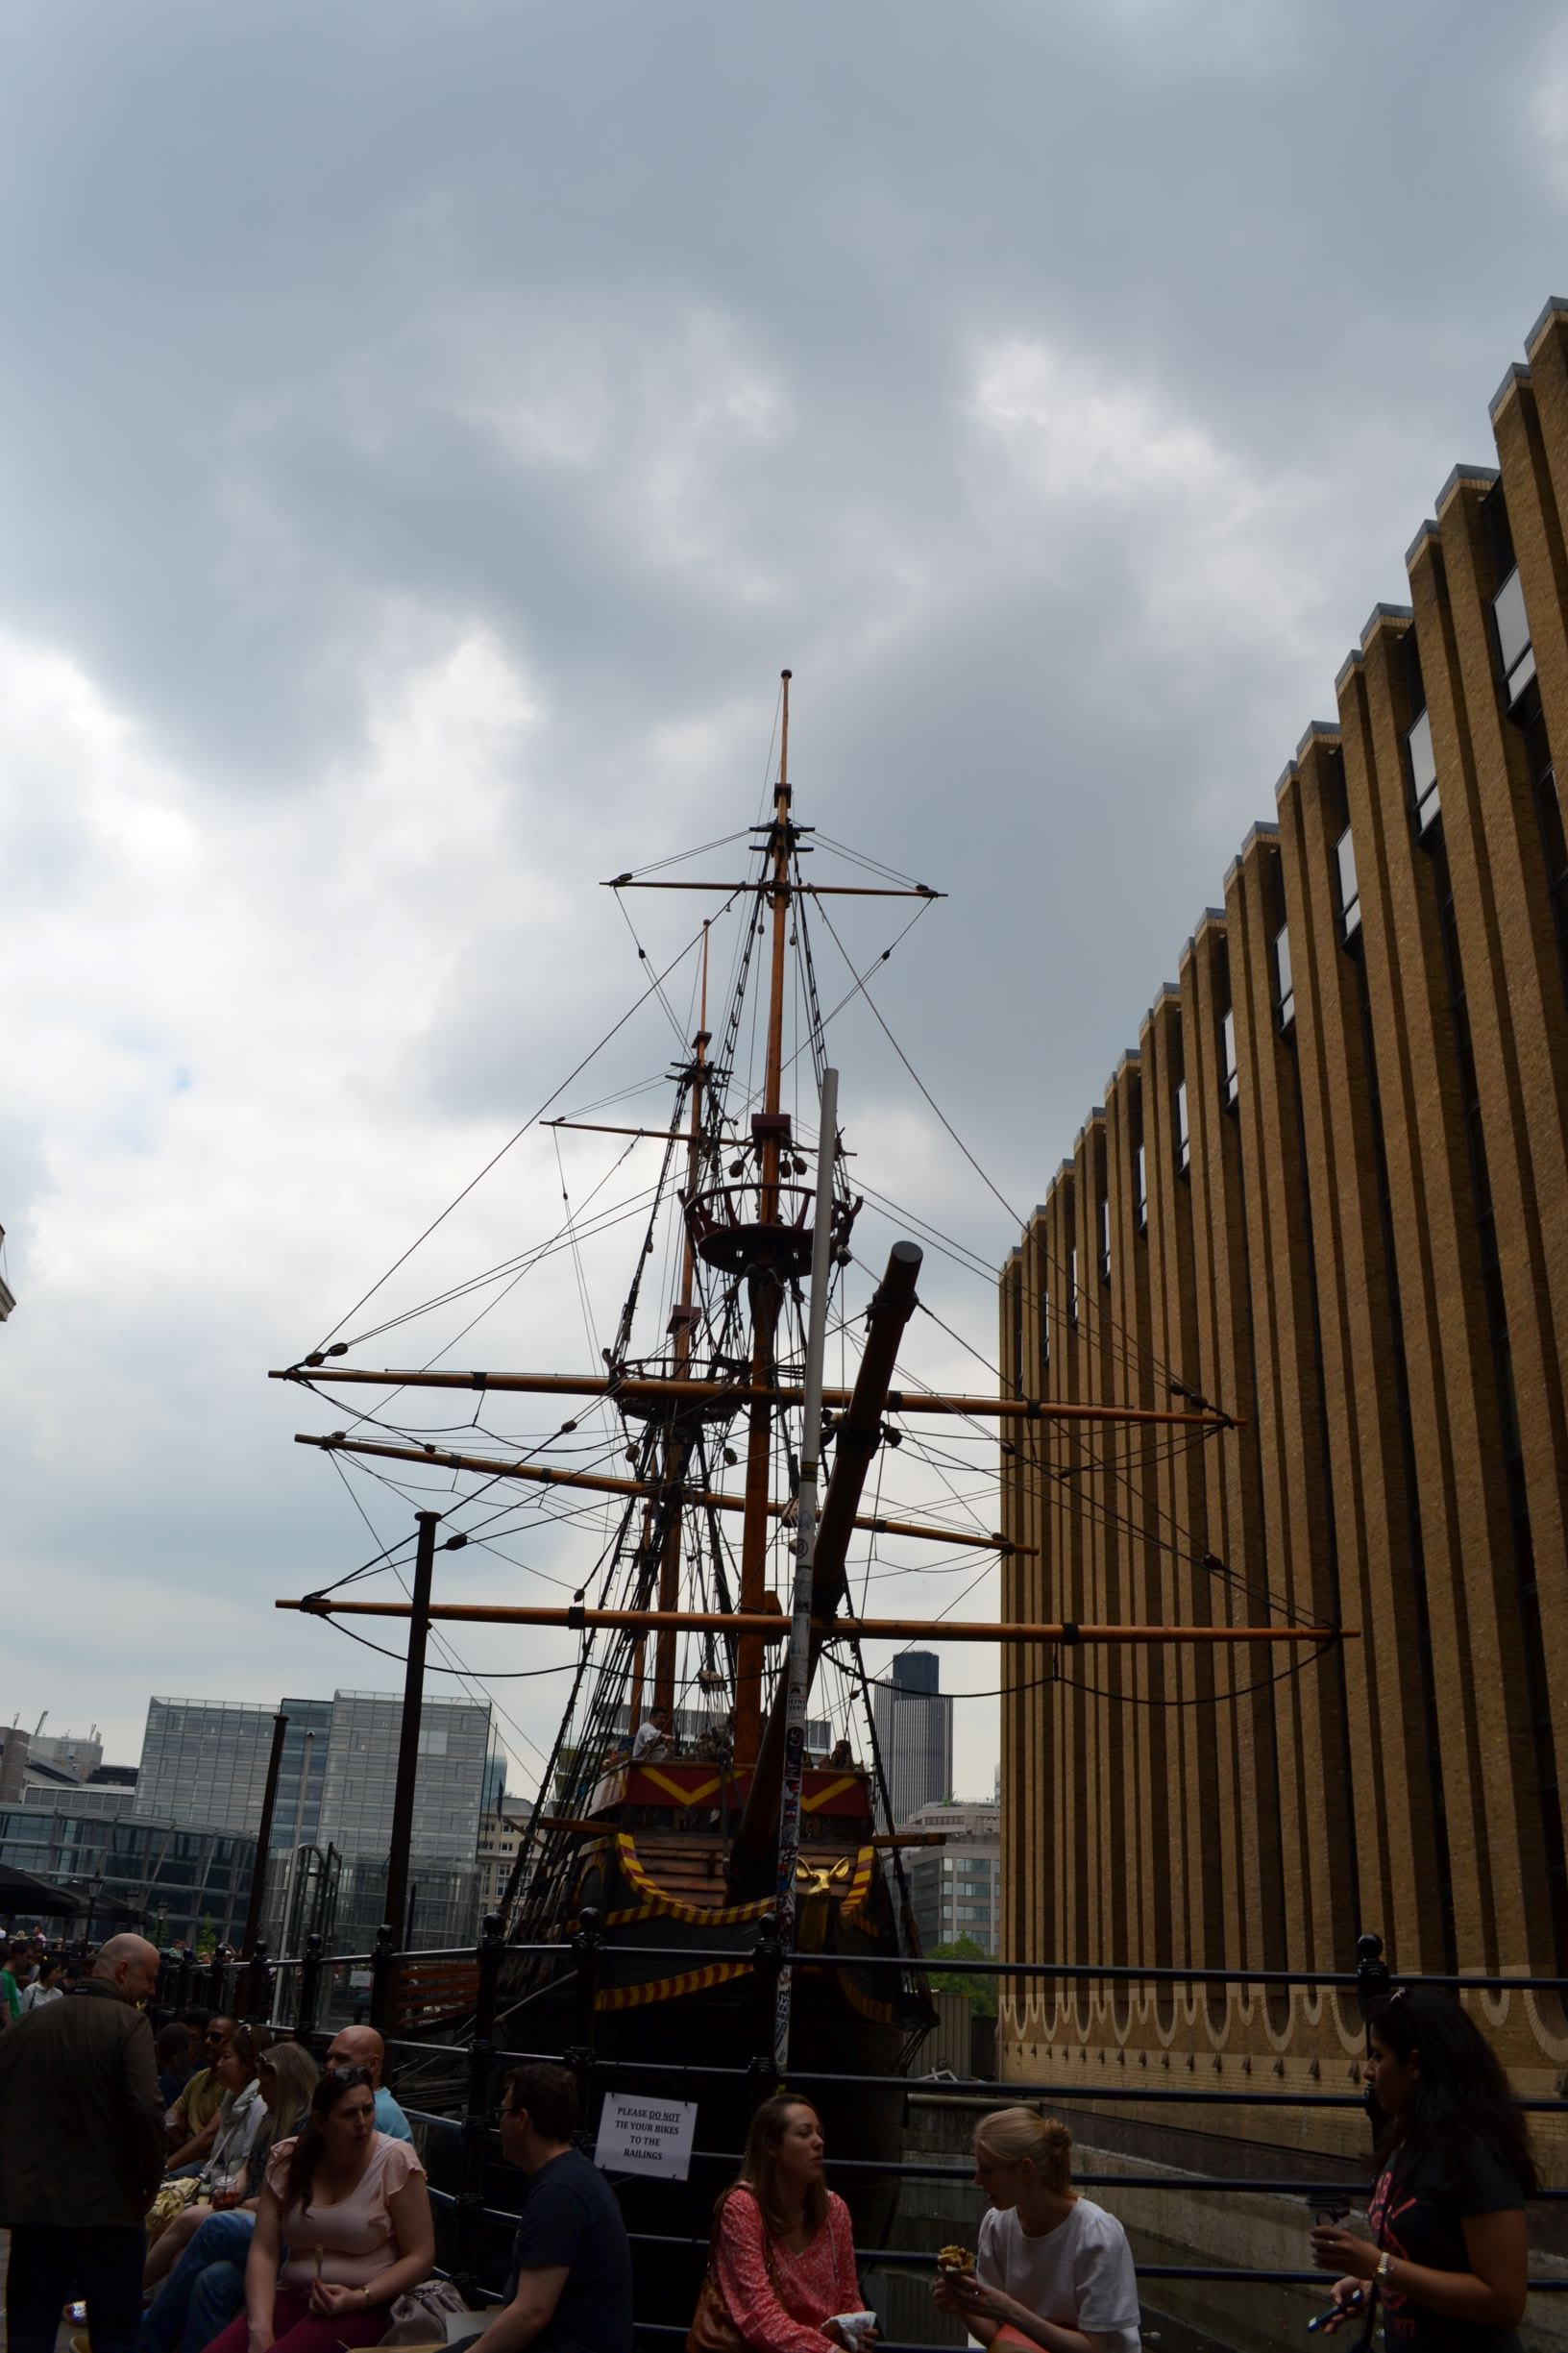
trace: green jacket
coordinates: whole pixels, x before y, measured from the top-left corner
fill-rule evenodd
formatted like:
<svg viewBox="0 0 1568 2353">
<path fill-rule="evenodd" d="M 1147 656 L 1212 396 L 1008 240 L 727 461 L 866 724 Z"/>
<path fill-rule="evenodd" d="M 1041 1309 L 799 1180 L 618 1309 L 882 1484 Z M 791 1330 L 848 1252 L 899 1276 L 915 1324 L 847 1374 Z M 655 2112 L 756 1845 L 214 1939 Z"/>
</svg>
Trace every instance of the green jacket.
<svg viewBox="0 0 1568 2353">
<path fill-rule="evenodd" d="M 135 2226 L 142 2222 L 159 2186 L 167 2150 L 151 2022 L 106 1983 L 87 1981 L 67 1998 L 33 2009 L 0 2034 L 0 2225 Z"/>
</svg>

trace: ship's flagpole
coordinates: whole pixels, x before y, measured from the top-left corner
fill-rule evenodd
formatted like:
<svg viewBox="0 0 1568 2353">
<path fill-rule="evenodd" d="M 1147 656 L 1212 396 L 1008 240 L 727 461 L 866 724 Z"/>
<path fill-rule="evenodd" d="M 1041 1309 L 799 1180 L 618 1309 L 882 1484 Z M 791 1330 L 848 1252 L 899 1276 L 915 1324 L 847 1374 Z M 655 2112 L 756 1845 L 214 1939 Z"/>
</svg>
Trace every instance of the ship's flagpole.
<svg viewBox="0 0 1568 2353">
<path fill-rule="evenodd" d="M 777 1982 L 773 2060 L 781 2079 L 788 2069 L 792 2002 L 796 1900 L 806 1715 L 810 1684 L 813 1581 L 837 1133 L 838 1071 L 827 1067 L 822 1074 L 798 1494 L 792 1619 L 786 1672 L 785 1758 L 781 1789 L 775 1914 L 779 1940 L 785 1955 Z"/>
</svg>

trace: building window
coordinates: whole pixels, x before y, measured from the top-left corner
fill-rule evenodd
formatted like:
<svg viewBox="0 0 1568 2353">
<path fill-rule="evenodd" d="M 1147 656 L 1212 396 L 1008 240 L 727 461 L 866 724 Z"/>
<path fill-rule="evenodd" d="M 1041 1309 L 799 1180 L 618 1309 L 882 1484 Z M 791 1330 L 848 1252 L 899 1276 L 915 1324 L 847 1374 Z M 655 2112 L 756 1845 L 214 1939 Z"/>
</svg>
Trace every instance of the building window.
<svg viewBox="0 0 1568 2353">
<path fill-rule="evenodd" d="M 1179 1171 L 1185 1174 L 1188 1171 L 1190 1155 L 1187 1087 L 1185 1080 L 1178 1083 L 1175 1091 L 1175 1107 L 1177 1140 L 1177 1163 Z"/>
<path fill-rule="evenodd" d="M 1135 1161 L 1135 1222 L 1138 1232 L 1146 1232 L 1148 1213 L 1145 1148 L 1141 1143 L 1136 1148 Z"/>
<path fill-rule="evenodd" d="M 1282 1032 L 1288 1030 L 1296 1017 L 1287 925 L 1282 925 L 1273 941 L 1273 953 L 1278 1018 Z"/>
<path fill-rule="evenodd" d="M 1040 1358 L 1042 1368 L 1048 1364 L 1050 1348 L 1050 1305 L 1048 1289 L 1041 1287 L 1039 1298 L 1040 1321 Z"/>
<path fill-rule="evenodd" d="M 1439 806 L 1436 772 L 1428 710 L 1424 708 L 1406 738 L 1418 834 L 1424 834 L 1438 814 Z"/>
<path fill-rule="evenodd" d="M 1510 710 L 1535 675 L 1535 664 L 1517 566 L 1510 571 L 1494 599 L 1492 608 L 1505 699 Z"/>
<path fill-rule="evenodd" d="M 1112 1269 L 1111 1216 L 1109 1198 L 1100 1202 L 1100 1275 L 1102 1282 L 1110 1283 Z"/>
<path fill-rule="evenodd" d="M 1236 1107 L 1238 1097 L 1238 1074 L 1237 1058 L 1236 1030 L 1234 1008 L 1227 1008 L 1222 1019 L 1221 1034 L 1223 1075 L 1223 1100 L 1228 1109 Z"/>
<path fill-rule="evenodd" d="M 1351 829 L 1347 826 L 1335 846 L 1338 880 L 1342 937 L 1348 943 L 1360 928 L 1359 888 Z"/>
<path fill-rule="evenodd" d="M 1080 1300 L 1077 1270 L 1078 1257 L 1077 1248 L 1075 1244 L 1069 1246 L 1067 1266 L 1068 1284 L 1068 1322 L 1075 1327 L 1078 1323 Z"/>
</svg>

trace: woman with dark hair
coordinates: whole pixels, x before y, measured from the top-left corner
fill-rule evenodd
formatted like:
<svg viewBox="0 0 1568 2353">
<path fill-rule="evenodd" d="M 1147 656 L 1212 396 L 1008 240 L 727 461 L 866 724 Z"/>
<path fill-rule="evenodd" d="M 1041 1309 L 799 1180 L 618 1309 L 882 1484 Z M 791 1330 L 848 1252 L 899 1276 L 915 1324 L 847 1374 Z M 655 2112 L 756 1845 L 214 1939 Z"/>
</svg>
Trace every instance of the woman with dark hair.
<svg viewBox="0 0 1568 2353">
<path fill-rule="evenodd" d="M 246 2267 L 244 2314 L 211 2341 L 218 2353 L 264 2353 L 275 2344 L 288 2353 L 329 2353 L 376 2343 L 388 2329 L 390 2304 L 430 2274 L 434 2259 L 434 2232 L 424 2169 L 412 2146 L 375 2129 L 373 2079 L 363 2067 L 329 2068 L 315 2088 L 306 2120 L 296 2137 L 279 2143 L 269 2157 Z"/>
<path fill-rule="evenodd" d="M 1460 2005 L 1445 1991 L 1414 1986 L 1395 1993 L 1370 2022 L 1366 2081 L 1384 2124 L 1376 2152 L 1380 2171 L 1369 2205 L 1370 2243 L 1335 2224 L 1319 2225 L 1311 2235 L 1316 2267 L 1337 2272 L 1331 2331 L 1365 2306 L 1370 2284 L 1383 2302 L 1386 2341 L 1404 2353 L 1513 2353 L 1526 2303 L 1528 2253 L 1524 2205 L 1539 2187 L 1525 2122 L 1495 2052 Z"/>
<path fill-rule="evenodd" d="M 1114 2216 L 1073 2189 L 1070 2176 L 1071 2134 L 1066 2124 L 1021 2104 L 988 2114 L 976 2125 L 973 2143 L 976 2180 L 992 2206 L 981 2221 L 973 2268 L 968 2267 L 959 2249 L 943 2250 L 933 2294 L 938 2309 L 959 2317 L 982 2344 L 1007 2349 L 1040 2347 L 1046 2353 L 1140 2353 L 1139 2306 L 1133 2260 L 1123 2227 Z"/>
<path fill-rule="evenodd" d="M 875 2341 L 875 2326 L 840 2327 L 864 2312 L 847 2208 L 823 2183 L 823 2141 L 818 2116 L 807 2102 L 782 2094 L 762 2103 L 751 2119 L 740 2174 L 715 2206 L 708 2280 L 689 2341 L 697 2353 L 717 2353 L 725 2323 L 752 2353 L 823 2353 L 824 2342 L 854 2350 Z"/>
</svg>

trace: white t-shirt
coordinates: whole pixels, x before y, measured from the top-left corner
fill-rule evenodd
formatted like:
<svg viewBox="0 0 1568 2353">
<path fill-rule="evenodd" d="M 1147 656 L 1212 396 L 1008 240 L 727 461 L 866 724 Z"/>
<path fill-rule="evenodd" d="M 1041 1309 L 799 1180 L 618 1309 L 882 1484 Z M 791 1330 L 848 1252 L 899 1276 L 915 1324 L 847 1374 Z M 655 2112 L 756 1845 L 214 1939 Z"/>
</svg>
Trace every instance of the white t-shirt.
<svg viewBox="0 0 1568 2353">
<path fill-rule="evenodd" d="M 1104 2339 L 1111 2353 L 1139 2353 L 1139 2308 L 1131 2249 L 1120 2222 L 1101 2207 L 1080 2195 L 1064 2221 L 1038 2238 L 1023 2231 L 1016 2210 L 988 2212 L 980 2222 L 975 2271 L 982 2284 L 997 2287 L 1041 2318 Z"/>
</svg>

